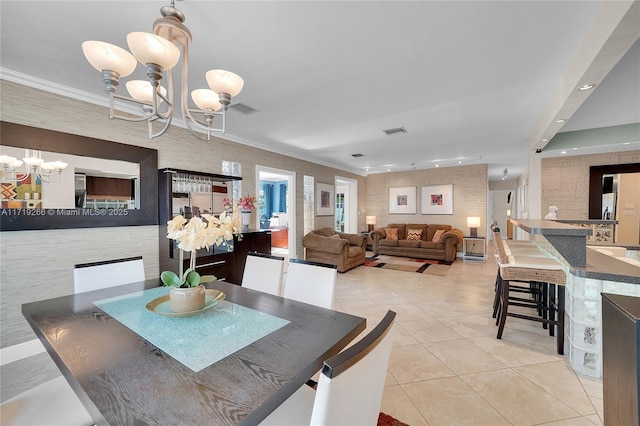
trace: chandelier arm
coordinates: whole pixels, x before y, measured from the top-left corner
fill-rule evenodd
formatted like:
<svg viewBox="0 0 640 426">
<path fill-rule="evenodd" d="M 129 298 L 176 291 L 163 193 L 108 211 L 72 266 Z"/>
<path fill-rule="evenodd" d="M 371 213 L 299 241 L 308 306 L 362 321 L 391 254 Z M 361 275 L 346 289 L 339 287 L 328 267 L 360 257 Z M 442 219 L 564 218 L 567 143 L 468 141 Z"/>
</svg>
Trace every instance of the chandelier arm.
<svg viewBox="0 0 640 426">
<path fill-rule="evenodd" d="M 152 106 L 150 104 L 140 101 L 130 97 L 115 94 L 111 92 L 110 97 L 110 119 L 118 119 L 126 121 L 135 122 L 149 121 L 149 115 L 134 117 L 119 115 L 115 108 L 114 99 L 117 99 L 132 103 L 146 107 L 150 108 Z"/>
</svg>

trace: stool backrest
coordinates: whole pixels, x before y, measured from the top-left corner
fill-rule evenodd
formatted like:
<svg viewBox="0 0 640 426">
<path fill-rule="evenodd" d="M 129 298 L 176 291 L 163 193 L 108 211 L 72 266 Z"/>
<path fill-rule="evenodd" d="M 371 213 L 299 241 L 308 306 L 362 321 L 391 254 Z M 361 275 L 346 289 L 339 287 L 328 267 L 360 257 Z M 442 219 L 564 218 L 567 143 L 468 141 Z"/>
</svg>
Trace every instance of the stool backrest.
<svg viewBox="0 0 640 426">
<path fill-rule="evenodd" d="M 498 256 L 498 260 L 499 264 L 503 265 L 507 265 L 509 262 L 508 256 L 504 247 L 503 241 L 501 236 L 499 232 L 494 232 L 493 236 L 494 238 L 494 248 Z"/>
</svg>

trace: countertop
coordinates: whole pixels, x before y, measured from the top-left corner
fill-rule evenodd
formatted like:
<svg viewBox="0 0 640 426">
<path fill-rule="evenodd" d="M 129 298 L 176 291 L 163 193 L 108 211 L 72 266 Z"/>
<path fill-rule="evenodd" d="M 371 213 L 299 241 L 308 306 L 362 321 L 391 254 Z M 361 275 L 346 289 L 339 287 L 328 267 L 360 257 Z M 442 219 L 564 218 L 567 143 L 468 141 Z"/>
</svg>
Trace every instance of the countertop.
<svg viewBox="0 0 640 426">
<path fill-rule="evenodd" d="M 518 227 L 531 234 L 553 235 L 560 236 L 585 236 L 592 235 L 592 230 L 588 228 L 578 226 L 550 220 L 517 219 L 510 219 L 513 224 Z"/>
<path fill-rule="evenodd" d="M 587 250 L 587 268 L 570 267 L 570 273 L 575 276 L 592 279 L 603 280 L 636 284 L 640 284 L 640 268 L 594 250 Z"/>
</svg>

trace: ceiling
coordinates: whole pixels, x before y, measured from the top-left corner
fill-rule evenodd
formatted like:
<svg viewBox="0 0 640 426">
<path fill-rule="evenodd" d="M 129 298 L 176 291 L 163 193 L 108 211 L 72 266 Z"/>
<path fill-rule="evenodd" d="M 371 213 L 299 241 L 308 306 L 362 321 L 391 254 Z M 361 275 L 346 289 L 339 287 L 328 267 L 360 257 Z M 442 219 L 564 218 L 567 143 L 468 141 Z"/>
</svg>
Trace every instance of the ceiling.
<svg viewBox="0 0 640 426">
<path fill-rule="evenodd" d="M 250 116 L 229 110 L 225 138 L 365 175 L 369 173 L 427 168 L 444 165 L 488 163 L 490 181 L 502 179 L 505 167 L 511 180 L 526 170 L 529 152 L 539 146 L 536 138 L 566 129 L 574 130 L 640 122 L 640 42 L 630 47 L 640 36 L 639 19 L 623 19 L 625 43 L 601 30 L 599 10 L 607 2 L 591 1 L 209 1 L 186 0 L 175 4 L 184 13 L 193 37 L 190 53 L 189 89 L 206 88 L 205 72 L 215 67 L 235 71 L 245 79 L 245 89 L 233 100 L 259 110 Z M 126 48 L 126 34 L 133 31 L 150 31 L 166 1 L 1 1 L 1 78 L 54 91 L 62 91 L 80 99 L 106 104 L 100 74 L 91 67 L 82 54 L 81 42 L 91 39 L 105 41 Z M 573 87 L 565 91 L 566 83 L 591 75 L 597 87 L 574 100 Z M 403 127 L 408 132 L 387 136 L 382 130 Z M 143 66 L 139 65 L 129 78 L 144 78 Z M 570 121 L 559 125 L 552 121 L 561 112 Z M 592 73 L 594 62 L 602 72 Z"/>
</svg>

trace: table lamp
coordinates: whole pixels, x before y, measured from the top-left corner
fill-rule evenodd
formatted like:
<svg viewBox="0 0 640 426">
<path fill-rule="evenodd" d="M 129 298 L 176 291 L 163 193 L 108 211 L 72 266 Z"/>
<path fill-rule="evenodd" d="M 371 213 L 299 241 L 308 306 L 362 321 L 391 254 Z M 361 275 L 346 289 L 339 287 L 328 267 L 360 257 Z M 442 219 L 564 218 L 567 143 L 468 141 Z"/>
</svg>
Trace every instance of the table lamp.
<svg viewBox="0 0 640 426">
<path fill-rule="evenodd" d="M 369 232 L 373 231 L 374 227 L 374 226 L 376 223 L 376 216 L 366 216 L 366 223 L 368 226 L 368 230 Z"/>
<path fill-rule="evenodd" d="M 480 221 L 480 217 L 467 217 L 467 225 L 470 229 L 470 236 L 473 237 L 477 237 L 477 228 L 480 227 L 481 223 Z"/>
</svg>

